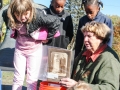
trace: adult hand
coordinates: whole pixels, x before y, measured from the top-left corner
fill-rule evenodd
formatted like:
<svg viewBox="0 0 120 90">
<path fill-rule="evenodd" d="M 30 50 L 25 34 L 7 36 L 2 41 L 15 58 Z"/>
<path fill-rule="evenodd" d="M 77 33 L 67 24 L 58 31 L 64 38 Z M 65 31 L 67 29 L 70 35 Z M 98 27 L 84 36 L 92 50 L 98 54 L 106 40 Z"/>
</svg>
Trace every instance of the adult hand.
<svg viewBox="0 0 120 90">
<path fill-rule="evenodd" d="M 78 83 L 74 80 L 69 78 L 62 78 L 60 82 L 63 86 L 70 88 L 76 85 Z"/>
</svg>

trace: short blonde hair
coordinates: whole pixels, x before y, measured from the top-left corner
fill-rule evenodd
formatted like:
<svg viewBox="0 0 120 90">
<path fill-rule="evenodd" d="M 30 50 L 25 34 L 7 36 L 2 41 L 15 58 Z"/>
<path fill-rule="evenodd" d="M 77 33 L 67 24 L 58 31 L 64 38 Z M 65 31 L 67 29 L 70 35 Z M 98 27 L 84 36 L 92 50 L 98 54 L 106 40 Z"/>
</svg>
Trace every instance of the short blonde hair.
<svg viewBox="0 0 120 90">
<path fill-rule="evenodd" d="M 15 13 L 19 15 L 20 16 L 22 16 L 22 14 L 29 10 L 30 10 L 31 14 L 30 12 L 30 17 L 27 22 L 28 23 L 32 21 L 34 14 L 35 11 L 32 4 L 33 3 L 32 0 L 12 0 L 8 8 L 7 14 L 9 19 L 9 25 L 11 28 L 15 28 L 16 26 L 16 20 L 17 22 L 15 15 L 14 16 Z"/>
<path fill-rule="evenodd" d="M 83 33 L 86 32 L 91 32 L 95 34 L 97 38 L 103 40 L 103 43 L 107 43 L 109 40 L 111 32 L 110 28 L 106 25 L 106 24 L 94 21 L 90 22 L 89 22 L 85 24 L 86 25 L 82 27 L 81 30 Z"/>
</svg>

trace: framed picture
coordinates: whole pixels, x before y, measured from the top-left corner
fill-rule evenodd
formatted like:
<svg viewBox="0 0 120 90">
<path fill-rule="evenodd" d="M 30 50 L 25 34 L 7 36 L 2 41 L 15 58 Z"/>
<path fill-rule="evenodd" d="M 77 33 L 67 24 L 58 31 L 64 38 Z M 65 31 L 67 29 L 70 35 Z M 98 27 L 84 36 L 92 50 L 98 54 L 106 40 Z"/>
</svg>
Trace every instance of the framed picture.
<svg viewBox="0 0 120 90">
<path fill-rule="evenodd" d="M 47 76 L 48 81 L 55 81 L 55 82 L 60 80 L 61 78 L 66 77 L 70 77 L 71 62 L 71 55 L 72 57 L 71 53 L 72 54 L 70 50 L 63 49 L 59 48 L 49 48 L 48 53 L 48 66 L 47 73 L 48 71 Z"/>
</svg>

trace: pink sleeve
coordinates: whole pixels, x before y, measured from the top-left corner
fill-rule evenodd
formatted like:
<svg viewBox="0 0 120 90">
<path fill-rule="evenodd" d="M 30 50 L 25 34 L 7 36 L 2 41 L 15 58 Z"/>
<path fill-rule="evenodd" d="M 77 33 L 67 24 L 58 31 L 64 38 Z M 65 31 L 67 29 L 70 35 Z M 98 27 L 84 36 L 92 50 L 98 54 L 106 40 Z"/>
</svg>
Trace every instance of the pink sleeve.
<svg viewBox="0 0 120 90">
<path fill-rule="evenodd" d="M 59 29 L 54 36 L 55 37 L 61 36 L 60 35 Z"/>
<path fill-rule="evenodd" d="M 40 30 L 39 39 L 46 40 L 47 38 L 48 33 L 48 29 L 46 28 L 41 28 Z M 59 29 L 54 36 L 55 37 L 61 36 L 60 35 Z"/>
<path fill-rule="evenodd" d="M 43 26 L 40 30 L 38 38 L 40 40 L 46 40 L 47 38 L 48 32 L 47 28 L 43 28 Z"/>
<path fill-rule="evenodd" d="M 33 39 L 38 40 L 46 40 L 48 35 L 48 29 L 43 27 L 39 28 L 39 29 L 34 31 L 34 32 L 30 34 Z M 56 37 L 60 36 L 60 32 L 58 30 L 54 36 L 55 37 Z"/>
<path fill-rule="evenodd" d="M 16 36 L 17 33 L 15 29 L 11 30 L 13 29 L 10 29 L 10 38 L 12 38 L 16 39 L 17 35 Z"/>
</svg>

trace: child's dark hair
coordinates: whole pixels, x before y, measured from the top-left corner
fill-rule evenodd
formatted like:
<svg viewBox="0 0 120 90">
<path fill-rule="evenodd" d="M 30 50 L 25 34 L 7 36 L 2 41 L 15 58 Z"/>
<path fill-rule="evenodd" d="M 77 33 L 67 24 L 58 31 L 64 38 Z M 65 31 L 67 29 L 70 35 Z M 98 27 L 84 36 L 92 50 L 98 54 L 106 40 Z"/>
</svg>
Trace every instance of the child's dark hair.
<svg viewBox="0 0 120 90">
<path fill-rule="evenodd" d="M 87 5 L 93 5 L 91 4 L 96 5 L 98 5 L 99 6 L 100 4 L 103 9 L 103 3 L 99 0 L 82 0 L 82 5 L 86 6 Z"/>
<path fill-rule="evenodd" d="M 55 1 L 57 0 L 51 0 L 51 4 Z M 67 0 L 65 0 L 65 1 L 66 1 Z"/>
<path fill-rule="evenodd" d="M 54 1 L 56 0 L 51 0 L 51 5 Z"/>
</svg>

